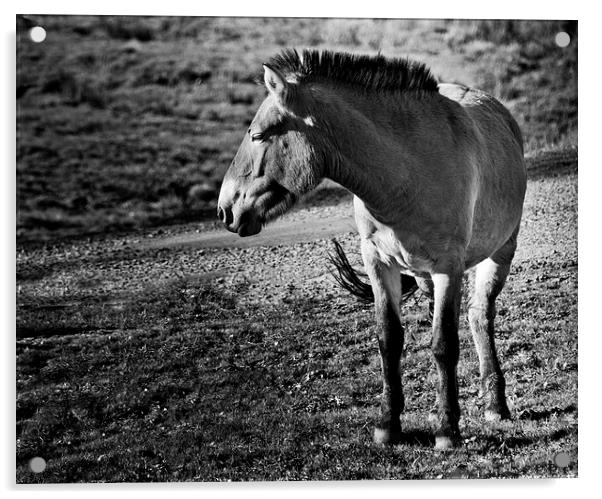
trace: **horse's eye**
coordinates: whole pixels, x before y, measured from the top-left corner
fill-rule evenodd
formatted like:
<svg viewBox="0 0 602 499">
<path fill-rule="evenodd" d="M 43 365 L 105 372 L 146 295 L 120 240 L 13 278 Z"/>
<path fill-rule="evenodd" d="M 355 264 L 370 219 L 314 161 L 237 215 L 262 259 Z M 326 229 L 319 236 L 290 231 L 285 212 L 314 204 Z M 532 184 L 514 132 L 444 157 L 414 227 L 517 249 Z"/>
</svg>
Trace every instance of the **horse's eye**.
<svg viewBox="0 0 602 499">
<path fill-rule="evenodd" d="M 265 138 L 264 137 L 262 133 L 255 133 L 251 135 L 251 140 L 254 141 L 261 141 Z"/>
</svg>

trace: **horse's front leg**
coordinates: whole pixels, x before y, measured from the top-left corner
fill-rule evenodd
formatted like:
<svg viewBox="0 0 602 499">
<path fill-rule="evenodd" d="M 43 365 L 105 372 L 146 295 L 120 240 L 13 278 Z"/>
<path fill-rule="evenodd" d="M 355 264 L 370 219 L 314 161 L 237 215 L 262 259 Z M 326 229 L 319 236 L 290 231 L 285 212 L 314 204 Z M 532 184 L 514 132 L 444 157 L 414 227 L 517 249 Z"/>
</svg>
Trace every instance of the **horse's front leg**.
<svg viewBox="0 0 602 499">
<path fill-rule="evenodd" d="M 437 366 L 439 378 L 438 395 L 438 428 L 436 432 L 436 449 L 444 449 L 456 446 L 460 441 L 459 423 L 460 411 L 458 399 L 458 389 L 456 371 L 459 355 L 459 348 L 458 327 L 461 298 L 462 272 L 458 270 L 442 273 L 436 273 L 432 275 L 434 290 L 434 298 L 432 350 Z"/>
<path fill-rule="evenodd" d="M 395 261 L 382 262 L 373 243 L 367 240 L 362 240 L 362 255 L 365 267 L 369 276 L 375 299 L 375 310 L 383 379 L 383 390 L 381 404 L 381 421 L 374 433 L 374 439 L 377 443 L 392 444 L 399 442 L 401 435 L 400 415 L 404 407 L 404 401 L 401 381 L 400 362 L 404 341 L 404 333 L 400 320 L 400 301 L 402 292 L 401 287 L 400 268 Z"/>
</svg>

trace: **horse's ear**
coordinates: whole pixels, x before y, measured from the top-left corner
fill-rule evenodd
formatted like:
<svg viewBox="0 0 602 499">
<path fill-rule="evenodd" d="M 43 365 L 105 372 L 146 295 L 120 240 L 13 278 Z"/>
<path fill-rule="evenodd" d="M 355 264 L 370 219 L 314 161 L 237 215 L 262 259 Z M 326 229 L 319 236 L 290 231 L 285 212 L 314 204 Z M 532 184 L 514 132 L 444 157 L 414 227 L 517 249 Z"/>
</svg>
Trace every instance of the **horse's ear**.
<svg viewBox="0 0 602 499">
<path fill-rule="evenodd" d="M 266 64 L 263 64 L 264 72 L 264 81 L 268 91 L 274 95 L 281 103 L 285 103 L 290 84 L 285 79 L 283 75 L 277 70 Z"/>
</svg>

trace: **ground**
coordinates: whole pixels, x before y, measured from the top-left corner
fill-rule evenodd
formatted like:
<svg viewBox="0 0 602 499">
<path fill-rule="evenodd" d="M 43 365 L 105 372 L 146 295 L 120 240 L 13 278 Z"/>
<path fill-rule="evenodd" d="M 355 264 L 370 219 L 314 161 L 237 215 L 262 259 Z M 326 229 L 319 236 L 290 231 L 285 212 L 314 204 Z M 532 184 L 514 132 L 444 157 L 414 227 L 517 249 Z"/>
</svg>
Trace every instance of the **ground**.
<svg viewBox="0 0 602 499">
<path fill-rule="evenodd" d="M 513 420 L 485 424 L 477 395 L 478 365 L 465 319 L 460 331 L 462 350 L 459 372 L 464 445 L 444 455 L 434 450 L 432 430 L 426 416 L 434 401 L 436 375 L 430 352 L 430 335 L 425 302 L 419 295 L 404 304 L 405 328 L 410 339 L 402 365 L 407 408 L 403 417 L 404 441 L 400 446 L 380 447 L 370 440 L 379 416 L 380 369 L 372 309 L 336 287 L 326 256 L 333 234 L 358 264 L 358 240 L 353 224 L 350 196 L 341 192 L 316 197 L 256 237 L 242 239 L 214 227 L 212 222 L 22 249 L 18 255 L 17 376 L 17 474 L 19 482 L 219 480 L 344 479 L 577 476 L 577 173 L 574 153 L 568 152 L 533 162 L 519 244 L 510 279 L 498 302 L 497 338 Z M 48 468 L 39 476 L 29 471 L 28 461 L 37 455 L 47 460 Z"/>
<path fill-rule="evenodd" d="M 31 45 L 21 29 L 17 53 L 17 231 L 16 412 L 17 482 L 28 483 L 110 481 L 312 480 L 577 476 L 577 275 L 576 24 L 558 22 L 526 23 L 407 21 L 39 17 L 49 32 L 47 45 Z M 436 378 L 425 299 L 417 294 L 402 306 L 408 341 L 402 365 L 407 410 L 402 417 L 402 444 L 385 448 L 372 443 L 372 430 L 378 421 L 381 380 L 373 310 L 336 287 L 326 255 L 335 236 L 358 266 L 361 260 L 349 193 L 329 183 L 257 237 L 241 239 L 220 229 L 214 217 L 218 184 L 264 92 L 252 81 L 261 61 L 286 45 L 344 49 L 366 53 L 409 54 L 428 63 L 442 80 L 473 84 L 501 98 L 518 120 L 525 136 L 529 181 L 518 250 L 507 285 L 498 302 L 497 339 L 513 420 L 485 424 L 478 395 L 478 363 L 463 313 L 459 375 L 464 444 L 449 453 L 435 452 L 433 433 L 426 416 L 434 402 Z M 568 30 L 574 41 L 567 51 L 553 45 L 554 32 Z M 45 472 L 32 473 L 28 462 L 36 456 L 47 460 Z"/>
</svg>

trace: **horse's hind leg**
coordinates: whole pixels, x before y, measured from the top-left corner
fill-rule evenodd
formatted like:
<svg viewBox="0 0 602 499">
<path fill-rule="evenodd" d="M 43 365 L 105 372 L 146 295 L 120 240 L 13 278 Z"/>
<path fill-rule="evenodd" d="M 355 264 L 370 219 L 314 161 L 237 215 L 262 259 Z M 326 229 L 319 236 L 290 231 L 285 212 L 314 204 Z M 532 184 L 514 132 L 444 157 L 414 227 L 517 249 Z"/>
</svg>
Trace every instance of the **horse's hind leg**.
<svg viewBox="0 0 602 499">
<path fill-rule="evenodd" d="M 485 411 L 485 419 L 490 420 L 506 419 L 510 417 L 510 413 L 506 403 L 505 394 L 505 381 L 498 360 L 494 340 L 494 319 L 496 314 L 495 301 L 505 283 L 516 247 L 516 232 L 511 239 L 499 250 L 493 255 L 476 266 L 473 283 L 469 300 L 469 321 L 480 364 L 480 380 L 481 384 L 480 395 L 486 400 Z"/>
</svg>

